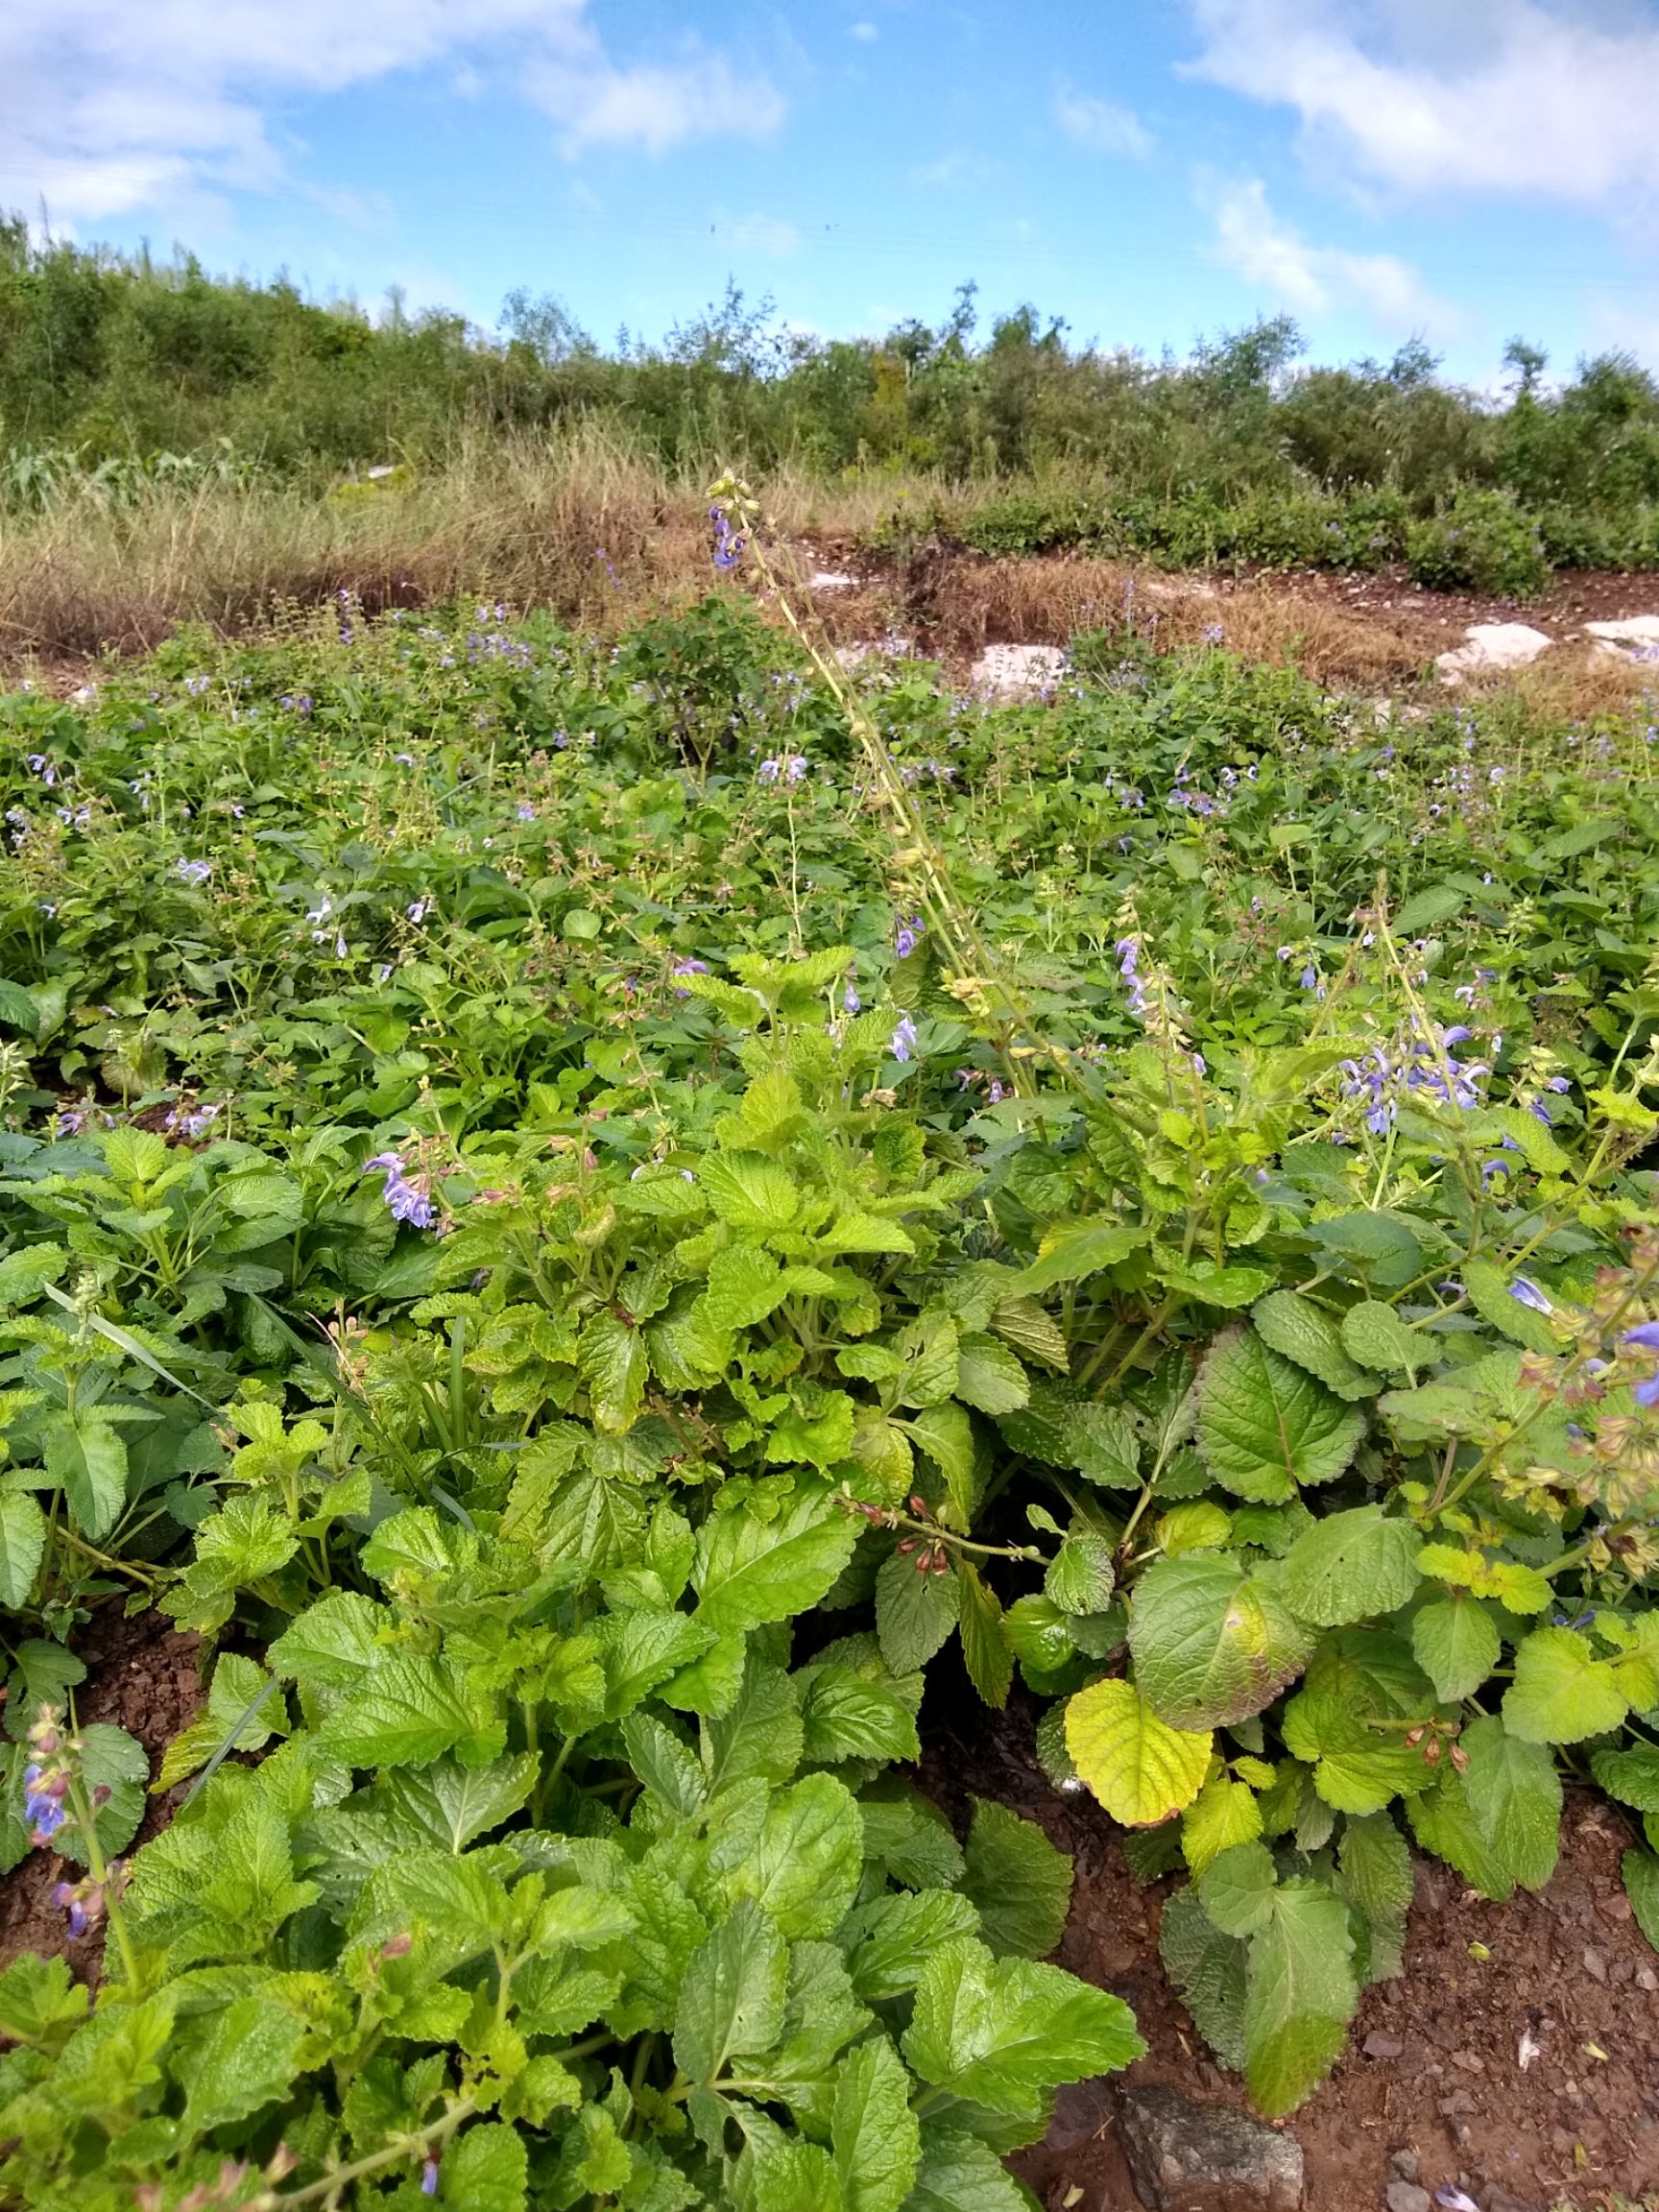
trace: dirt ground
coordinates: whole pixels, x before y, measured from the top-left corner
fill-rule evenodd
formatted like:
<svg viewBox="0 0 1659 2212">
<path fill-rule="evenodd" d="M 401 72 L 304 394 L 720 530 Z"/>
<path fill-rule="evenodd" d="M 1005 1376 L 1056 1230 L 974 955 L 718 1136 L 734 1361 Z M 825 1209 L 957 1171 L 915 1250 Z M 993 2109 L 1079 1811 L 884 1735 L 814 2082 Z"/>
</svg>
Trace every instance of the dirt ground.
<svg viewBox="0 0 1659 2212">
<path fill-rule="evenodd" d="M 1612 1808 L 1575 1792 L 1568 1797 L 1561 1865 L 1545 1892 L 1499 1906 L 1464 1889 L 1450 1868 L 1420 1859 L 1403 1975 L 1366 1992 L 1344 2057 L 1325 2086 L 1286 2124 L 1306 2155 L 1306 2212 L 1382 2212 L 1396 2152 L 1415 2157 L 1415 2178 L 1431 2193 L 1451 2183 L 1498 2212 L 1600 2204 L 1612 2192 L 1634 2198 L 1659 2187 L 1659 1961 L 1635 1926 L 1619 1878 L 1619 1857 L 1630 1840 Z M 1036 1766 L 1031 1708 L 1017 1704 L 929 1751 L 927 1784 L 950 1810 L 966 1815 L 968 1791 L 996 1796 L 1037 1820 L 1074 1860 L 1077 1887 L 1057 1962 L 1126 1998 L 1150 2049 L 1127 2078 L 1247 2109 L 1242 2085 L 1217 2069 L 1165 1976 L 1157 1953 L 1158 1921 L 1170 1882 L 1140 1887 L 1128 1873 L 1113 1824 L 1089 1797 L 1056 1793 Z M 1131 2212 L 1139 2203 L 1115 2131 L 1110 2095 L 1093 2108 L 1068 2099 L 1050 2139 L 1012 2161 L 1052 2212 Z M 1540 2048 L 1524 2069 L 1519 2060 L 1523 2036 Z"/>
<path fill-rule="evenodd" d="M 144 1745 L 155 1772 L 166 1743 L 194 1718 L 203 1699 L 195 1657 L 199 1640 L 194 1633 L 181 1633 L 155 1610 L 128 1620 L 117 1607 L 104 1609 L 75 1641 L 75 1650 L 87 1666 L 88 1677 L 74 1695 L 79 1722 L 107 1722 L 124 1727 Z M 65 1915 L 52 1901 L 52 1890 L 68 1869 L 54 1852 L 35 1851 L 0 1882 L 0 1968 L 22 1952 L 65 1953 L 78 1979 L 95 1981 L 105 1932 L 98 1926 L 76 1943 L 65 1943 Z M 134 1848 L 166 1826 L 186 1784 L 151 1799 Z"/>
</svg>

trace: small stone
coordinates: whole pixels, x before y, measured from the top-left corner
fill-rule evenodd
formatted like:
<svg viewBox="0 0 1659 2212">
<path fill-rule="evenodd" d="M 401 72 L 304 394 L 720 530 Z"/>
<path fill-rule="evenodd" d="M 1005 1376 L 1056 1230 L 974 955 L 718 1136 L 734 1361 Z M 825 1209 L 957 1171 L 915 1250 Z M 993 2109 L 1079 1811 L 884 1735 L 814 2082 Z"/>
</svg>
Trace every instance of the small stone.
<svg viewBox="0 0 1659 2212">
<path fill-rule="evenodd" d="M 1389 2212 L 1432 2212 L 1432 2200 L 1428 2191 L 1414 2182 L 1399 2178 L 1388 2183 L 1385 2192 L 1385 2201 Z"/>
<path fill-rule="evenodd" d="M 1587 1947 L 1582 1953 L 1582 1964 L 1585 1972 L 1599 1984 L 1605 1984 L 1608 1978 L 1607 1964 L 1603 1953 L 1593 1947 Z"/>
<path fill-rule="evenodd" d="M 1407 2182 L 1414 2182 L 1418 2179 L 1419 2162 L 1416 2152 L 1408 2148 L 1402 2148 L 1391 2152 L 1389 2163 L 1395 2176 Z"/>
<path fill-rule="evenodd" d="M 1452 2062 L 1464 2072 L 1475 2074 L 1483 2074 L 1485 2070 L 1484 2062 L 1477 2054 L 1467 2051 L 1459 2051 L 1452 2054 Z"/>
<path fill-rule="evenodd" d="M 1645 1963 L 1637 1966 L 1635 1970 L 1635 1980 L 1638 1986 L 1646 1992 L 1651 1993 L 1659 1990 L 1659 1973 L 1652 1967 Z"/>
<path fill-rule="evenodd" d="M 1401 2036 L 1382 2031 L 1373 2031 L 1365 2038 L 1362 2045 L 1363 2054 L 1372 2059 L 1386 2060 L 1398 2058 L 1404 2053 L 1405 2043 Z"/>
<path fill-rule="evenodd" d="M 1047 693 L 1057 685 L 1067 666 L 1067 655 L 1062 648 L 1042 644 L 1008 644 L 987 646 L 972 665 L 971 676 L 974 688 L 996 699 L 1032 698 Z"/>
<path fill-rule="evenodd" d="M 1118 2133 L 1134 2184 L 1148 2212 L 1300 2212 L 1303 2188 L 1303 2155 L 1296 2139 L 1225 2104 L 1195 2102 L 1156 2084 L 1118 2088 Z"/>
<path fill-rule="evenodd" d="M 1476 2109 L 1475 2100 L 1469 2092 L 1459 2089 L 1453 2092 L 1445 2098 L 1438 2101 L 1438 2109 L 1442 2117 L 1472 2115 Z"/>
</svg>

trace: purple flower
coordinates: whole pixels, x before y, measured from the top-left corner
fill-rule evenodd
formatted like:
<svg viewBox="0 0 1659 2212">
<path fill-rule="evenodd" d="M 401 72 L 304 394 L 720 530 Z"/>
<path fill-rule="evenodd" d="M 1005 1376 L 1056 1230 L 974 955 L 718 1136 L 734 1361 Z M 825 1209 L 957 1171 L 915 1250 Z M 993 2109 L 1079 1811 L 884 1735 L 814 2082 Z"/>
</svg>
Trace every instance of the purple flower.
<svg viewBox="0 0 1659 2212">
<path fill-rule="evenodd" d="M 1647 1409 L 1659 1407 L 1659 1369 L 1654 1374 L 1637 1382 L 1633 1387 L 1633 1395 L 1637 1403 Z"/>
<path fill-rule="evenodd" d="M 374 1157 L 365 1164 L 364 1174 L 378 1170 L 384 1173 L 384 1198 L 395 1220 L 407 1223 L 423 1230 L 432 1227 L 436 1217 L 436 1208 L 430 1193 L 428 1177 L 421 1175 L 412 1181 L 408 1176 L 406 1164 L 397 1152 L 388 1152 Z"/>
<path fill-rule="evenodd" d="M 917 1044 L 917 1030 L 913 1019 L 907 1014 L 902 1014 L 893 1031 L 889 1047 L 892 1057 L 902 1063 L 909 1063 Z"/>
<path fill-rule="evenodd" d="M 534 807 L 526 803 L 520 803 L 517 807 L 517 818 L 521 822 L 532 822 L 537 819 Z"/>
<path fill-rule="evenodd" d="M 850 980 L 844 987 L 843 999 L 844 1009 L 849 1016 L 855 1016 L 860 1012 L 862 1003 L 854 984 Z"/>
<path fill-rule="evenodd" d="M 1518 1302 L 1529 1310 L 1546 1316 L 1551 1315 L 1554 1310 L 1552 1303 L 1543 1289 L 1527 1278 L 1519 1275 L 1509 1287 L 1509 1294 Z"/>
<path fill-rule="evenodd" d="M 676 964 L 671 972 L 673 975 L 679 977 L 693 974 L 708 974 L 709 971 L 707 964 L 694 958 L 688 958 Z M 683 997 L 689 995 L 685 990 L 682 989 L 676 994 Z"/>
<path fill-rule="evenodd" d="M 896 938 L 896 950 L 898 957 L 902 959 L 908 957 L 914 950 L 919 940 L 926 932 L 926 925 L 921 915 L 915 915 L 900 923 Z"/>
<path fill-rule="evenodd" d="M 420 2189 L 422 2196 L 436 2197 L 439 2182 L 440 2161 L 437 2152 L 428 2152 L 422 2162 Z"/>
<path fill-rule="evenodd" d="M 1642 1324 L 1624 1333 L 1623 1339 L 1623 1343 L 1644 1349 L 1659 1351 L 1659 1320 Z"/>
<path fill-rule="evenodd" d="M 206 881 L 212 874 L 211 864 L 204 859 L 189 859 L 181 856 L 174 862 L 174 872 L 181 880 L 193 886 L 198 886 Z"/>
</svg>

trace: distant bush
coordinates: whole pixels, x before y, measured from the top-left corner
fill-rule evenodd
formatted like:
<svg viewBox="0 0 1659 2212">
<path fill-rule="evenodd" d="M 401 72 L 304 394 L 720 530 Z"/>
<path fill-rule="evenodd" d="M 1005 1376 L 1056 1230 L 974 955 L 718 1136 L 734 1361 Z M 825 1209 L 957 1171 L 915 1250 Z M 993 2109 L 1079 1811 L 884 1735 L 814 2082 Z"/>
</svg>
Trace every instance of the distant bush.
<svg viewBox="0 0 1659 2212">
<path fill-rule="evenodd" d="M 1551 568 L 1539 523 L 1503 492 L 1460 491 L 1445 511 L 1412 526 L 1407 535 L 1407 556 L 1414 580 L 1430 589 L 1478 591 L 1519 597 L 1530 596 L 1544 587 Z"/>
</svg>

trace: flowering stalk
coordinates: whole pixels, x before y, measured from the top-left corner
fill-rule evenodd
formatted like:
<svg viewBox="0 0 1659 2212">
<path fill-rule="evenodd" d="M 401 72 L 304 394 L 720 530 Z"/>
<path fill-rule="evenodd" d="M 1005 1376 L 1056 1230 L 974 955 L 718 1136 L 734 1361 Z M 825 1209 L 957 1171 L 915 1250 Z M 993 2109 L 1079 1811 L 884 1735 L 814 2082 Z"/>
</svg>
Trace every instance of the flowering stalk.
<svg viewBox="0 0 1659 2212">
<path fill-rule="evenodd" d="M 30 1826 L 30 1843 L 34 1848 L 63 1847 L 56 1839 L 70 1831 L 80 1835 L 89 1873 L 81 1883 L 59 1882 L 54 1890 L 54 1901 L 68 1913 L 71 1939 L 84 1934 L 101 1917 L 107 1916 L 121 1957 L 127 1982 L 136 1989 L 140 1978 L 120 1901 L 128 1878 L 125 1863 L 106 1861 L 97 1832 L 96 1815 L 111 1795 L 108 1785 L 88 1786 L 84 1768 L 84 1743 L 76 1735 L 66 1731 L 58 1709 L 44 1705 L 26 1735 L 31 1756 L 25 1769 L 25 1816 Z"/>
</svg>

